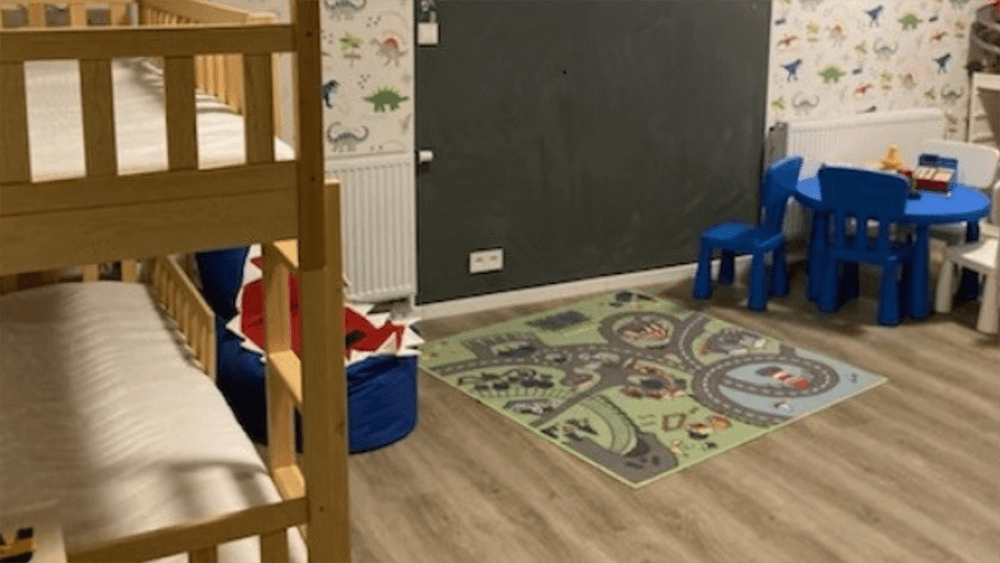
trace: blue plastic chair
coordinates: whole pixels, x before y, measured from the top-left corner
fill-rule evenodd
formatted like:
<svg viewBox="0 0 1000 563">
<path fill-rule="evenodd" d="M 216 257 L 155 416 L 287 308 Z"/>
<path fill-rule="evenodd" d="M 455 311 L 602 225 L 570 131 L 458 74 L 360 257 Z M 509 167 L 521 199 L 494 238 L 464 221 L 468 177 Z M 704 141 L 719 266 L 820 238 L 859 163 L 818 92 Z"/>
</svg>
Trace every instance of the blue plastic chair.
<svg viewBox="0 0 1000 563">
<path fill-rule="evenodd" d="M 817 174 L 823 206 L 830 216 L 833 226 L 833 236 L 822 252 L 822 277 L 818 306 L 822 312 L 835 312 L 842 303 L 840 268 L 843 263 L 848 278 L 855 278 L 858 265 L 864 263 L 881 266 L 882 272 L 877 321 L 883 325 L 892 326 L 899 323 L 903 312 L 901 305 L 905 296 L 900 290 L 900 274 L 905 278 L 912 262 L 914 246 L 906 241 L 893 240 L 891 236 L 892 223 L 903 220 L 908 197 L 909 183 L 902 175 L 847 167 L 823 166 Z M 872 238 L 865 227 L 871 219 L 878 222 L 878 234 Z M 851 223 L 857 225 L 854 234 L 847 234 Z M 856 288 L 850 291 L 852 297 L 857 294 Z"/>
<path fill-rule="evenodd" d="M 734 222 L 720 224 L 705 231 L 701 237 L 701 246 L 693 293 L 696 299 L 708 299 L 712 296 L 711 262 L 715 248 L 722 249 L 722 257 L 718 280 L 720 284 L 731 285 L 734 280 L 734 258 L 737 253 L 752 254 L 752 261 L 749 285 L 748 309 L 756 311 L 765 311 L 768 295 L 783 296 L 788 294 L 789 288 L 783 227 L 787 202 L 795 191 L 803 161 L 800 156 L 788 156 L 769 166 L 762 189 L 761 199 L 764 217 L 759 226 Z M 765 280 L 764 257 L 767 252 L 773 252 L 773 262 L 769 289 Z"/>
</svg>

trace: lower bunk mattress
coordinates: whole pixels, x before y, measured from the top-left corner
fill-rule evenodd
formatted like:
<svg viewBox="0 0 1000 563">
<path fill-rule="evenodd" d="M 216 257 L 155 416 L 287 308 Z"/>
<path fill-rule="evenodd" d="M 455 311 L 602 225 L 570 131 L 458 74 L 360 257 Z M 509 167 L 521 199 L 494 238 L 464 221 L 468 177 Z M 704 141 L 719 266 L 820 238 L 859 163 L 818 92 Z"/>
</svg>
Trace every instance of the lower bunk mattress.
<svg viewBox="0 0 1000 563">
<path fill-rule="evenodd" d="M 0 300 L 0 503 L 5 513 L 52 501 L 57 502 L 67 549 L 177 524 L 188 523 L 281 499 L 261 458 L 212 381 L 190 361 L 169 319 L 161 313 L 145 285 L 111 282 L 79 284 L 60 284 L 4 295 Z M 259 562 L 259 539 L 249 538 L 220 546 L 219 562 Z M 292 561 L 306 561 L 305 545 L 297 529 L 288 530 Z M 159 561 L 187 561 L 186 554 Z"/>
</svg>

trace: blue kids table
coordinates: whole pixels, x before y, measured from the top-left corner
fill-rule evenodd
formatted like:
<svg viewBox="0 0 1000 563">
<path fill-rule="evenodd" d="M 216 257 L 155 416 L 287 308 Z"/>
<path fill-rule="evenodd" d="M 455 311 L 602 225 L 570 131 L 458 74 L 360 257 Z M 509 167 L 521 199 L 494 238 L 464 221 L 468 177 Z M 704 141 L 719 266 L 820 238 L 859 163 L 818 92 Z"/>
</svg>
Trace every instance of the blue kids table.
<svg viewBox="0 0 1000 563">
<path fill-rule="evenodd" d="M 990 212 L 990 200 L 978 190 L 957 183 L 949 195 L 921 190 L 919 198 L 908 200 L 904 216 L 900 222 L 911 224 L 915 227 L 916 245 L 913 268 L 914 275 L 910 281 L 909 301 L 906 308 L 909 316 L 916 319 L 926 318 L 930 313 L 930 244 L 929 229 L 931 225 L 967 222 L 967 241 L 972 242 L 979 239 L 979 220 Z M 814 301 L 818 298 L 821 267 L 821 260 L 813 257 L 821 257 L 827 240 L 823 235 L 829 228 L 829 216 L 822 202 L 819 181 L 815 176 L 800 180 L 797 186 L 795 197 L 803 206 L 813 210 L 813 221 L 809 244 L 809 298 Z M 974 280 L 963 280 L 963 287 L 970 288 Z"/>
</svg>

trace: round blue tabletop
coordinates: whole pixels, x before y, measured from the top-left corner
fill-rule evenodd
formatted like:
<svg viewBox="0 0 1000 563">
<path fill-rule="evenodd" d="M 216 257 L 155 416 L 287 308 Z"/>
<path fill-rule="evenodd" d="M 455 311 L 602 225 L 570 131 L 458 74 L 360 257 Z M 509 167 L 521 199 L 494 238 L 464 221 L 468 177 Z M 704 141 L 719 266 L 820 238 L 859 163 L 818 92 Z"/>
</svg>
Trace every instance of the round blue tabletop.
<svg viewBox="0 0 1000 563">
<path fill-rule="evenodd" d="M 931 224 L 965 222 L 975 221 L 989 214 L 990 206 L 989 198 L 979 190 L 958 184 L 951 192 L 950 197 L 945 194 L 921 191 L 918 198 L 908 200 L 905 212 L 905 221 L 918 224 Z M 812 209 L 823 209 L 819 180 L 815 176 L 800 180 L 797 185 L 795 196 L 803 205 Z"/>
</svg>

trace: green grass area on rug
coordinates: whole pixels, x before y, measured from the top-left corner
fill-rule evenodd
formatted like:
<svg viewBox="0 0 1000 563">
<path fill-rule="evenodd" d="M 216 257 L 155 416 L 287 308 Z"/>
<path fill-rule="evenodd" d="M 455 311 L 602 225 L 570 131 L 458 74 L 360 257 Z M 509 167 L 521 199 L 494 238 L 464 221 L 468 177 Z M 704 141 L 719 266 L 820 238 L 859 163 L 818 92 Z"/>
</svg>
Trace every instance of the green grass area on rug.
<svg viewBox="0 0 1000 563">
<path fill-rule="evenodd" d="M 885 378 L 694 311 L 677 303 L 632 291 L 624 291 L 588 299 L 570 306 L 458 334 L 421 345 L 420 368 L 633 487 L 639 487 L 765 435 L 781 427 L 884 383 Z"/>
</svg>

